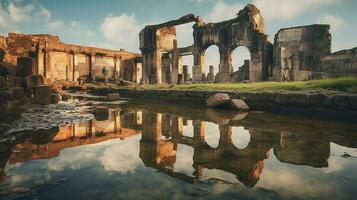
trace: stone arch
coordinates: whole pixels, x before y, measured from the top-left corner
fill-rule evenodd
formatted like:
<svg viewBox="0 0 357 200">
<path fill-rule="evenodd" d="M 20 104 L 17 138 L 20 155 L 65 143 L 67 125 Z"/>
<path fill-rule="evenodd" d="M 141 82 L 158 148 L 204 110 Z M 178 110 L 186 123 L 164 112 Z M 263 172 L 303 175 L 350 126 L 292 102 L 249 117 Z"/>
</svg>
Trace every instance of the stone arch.
<svg viewBox="0 0 357 200">
<path fill-rule="evenodd" d="M 204 81 L 205 80 L 209 82 L 215 82 L 215 77 L 219 69 L 220 59 L 220 51 L 219 46 L 215 44 L 212 44 L 206 47 L 201 50 L 201 54 L 202 54 L 204 58 L 204 62 L 203 71 L 205 77 Z"/>
<path fill-rule="evenodd" d="M 240 82 L 248 80 L 250 80 L 249 76 L 250 68 L 250 62 L 252 59 L 252 55 L 247 47 L 243 46 L 239 46 L 232 50 L 230 57 L 231 57 L 232 68 L 233 72 L 230 77 L 230 82 Z"/>
</svg>

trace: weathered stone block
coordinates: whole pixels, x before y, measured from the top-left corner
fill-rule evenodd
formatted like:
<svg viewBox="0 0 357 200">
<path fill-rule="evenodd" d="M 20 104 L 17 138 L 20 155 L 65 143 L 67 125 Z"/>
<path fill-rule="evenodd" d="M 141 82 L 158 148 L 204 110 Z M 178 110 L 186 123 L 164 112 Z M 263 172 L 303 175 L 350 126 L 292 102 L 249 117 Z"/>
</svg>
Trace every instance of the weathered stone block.
<svg viewBox="0 0 357 200">
<path fill-rule="evenodd" d="M 214 107 L 225 106 L 229 105 L 230 101 L 230 96 L 227 94 L 222 93 L 218 93 L 216 94 L 215 94 L 210 97 L 206 100 L 206 105 L 209 107 Z"/>
<path fill-rule="evenodd" d="M 16 76 L 26 77 L 27 76 L 31 75 L 35 73 L 34 66 L 34 62 L 33 58 L 29 57 L 18 57 L 17 60 Z"/>
<path fill-rule="evenodd" d="M 62 99 L 60 94 L 52 93 L 51 96 L 51 104 L 55 104 L 60 103 L 58 102 L 62 100 Z"/>
<path fill-rule="evenodd" d="M 15 75 L 16 67 L 16 66 L 10 63 L 2 62 L 0 62 L 0 76 L 13 75 Z"/>
<path fill-rule="evenodd" d="M 250 108 L 249 107 L 244 100 L 240 99 L 231 99 L 231 104 L 233 109 L 234 108 L 240 111 L 248 111 Z"/>
<path fill-rule="evenodd" d="M 113 101 L 118 100 L 120 99 L 120 95 L 117 93 L 110 93 L 112 94 L 108 94 L 107 97 L 109 101 Z"/>
<path fill-rule="evenodd" d="M 104 106 L 97 106 L 94 108 L 94 112 L 95 118 L 96 120 L 101 121 L 108 120 L 109 118 L 109 108 Z"/>
<path fill-rule="evenodd" d="M 10 88 L 12 95 L 15 99 L 20 99 L 25 98 L 26 94 L 25 96 L 25 89 L 22 87 L 14 87 Z"/>
<path fill-rule="evenodd" d="M 26 79 L 26 86 L 29 87 L 33 87 L 41 85 L 45 84 L 44 83 L 44 79 L 42 75 L 29 75 L 31 76 L 27 76 Z"/>
<path fill-rule="evenodd" d="M 42 86 L 38 86 L 34 87 L 34 94 L 33 103 L 42 105 L 46 105 L 51 103 L 51 87 L 47 85 L 40 85 Z"/>
<path fill-rule="evenodd" d="M 24 77 L 15 76 L 14 78 L 13 76 L 13 87 L 26 87 L 26 81 Z"/>
</svg>

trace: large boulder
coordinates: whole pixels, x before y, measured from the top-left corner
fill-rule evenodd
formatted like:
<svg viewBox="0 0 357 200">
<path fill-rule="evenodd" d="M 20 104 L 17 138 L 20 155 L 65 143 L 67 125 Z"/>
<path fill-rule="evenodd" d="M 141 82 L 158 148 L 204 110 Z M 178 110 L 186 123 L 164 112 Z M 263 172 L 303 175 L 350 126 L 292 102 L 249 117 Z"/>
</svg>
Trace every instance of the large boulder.
<svg viewBox="0 0 357 200">
<path fill-rule="evenodd" d="M 230 104 L 230 96 L 228 94 L 222 93 L 218 93 L 209 97 L 206 101 L 207 106 L 210 107 L 228 107 Z"/>
<path fill-rule="evenodd" d="M 233 108 L 240 111 L 248 111 L 250 108 L 249 107 L 244 100 L 240 99 L 233 99 L 229 100 L 231 101 L 232 108 Z"/>
<path fill-rule="evenodd" d="M 51 86 L 45 85 L 40 85 L 42 86 L 37 86 L 33 88 L 34 90 L 34 94 L 33 103 L 42 105 L 46 105 L 51 103 Z"/>
<path fill-rule="evenodd" d="M 16 76 L 26 77 L 27 76 L 34 74 L 34 59 L 30 57 L 18 57 L 17 60 Z"/>
<path fill-rule="evenodd" d="M 27 87 L 31 87 L 30 88 L 42 85 L 44 84 L 44 79 L 42 75 L 30 75 L 26 77 L 26 83 Z"/>
<path fill-rule="evenodd" d="M 2 62 L 4 58 L 5 54 L 5 51 L 2 49 L 0 49 L 0 62 Z"/>
</svg>

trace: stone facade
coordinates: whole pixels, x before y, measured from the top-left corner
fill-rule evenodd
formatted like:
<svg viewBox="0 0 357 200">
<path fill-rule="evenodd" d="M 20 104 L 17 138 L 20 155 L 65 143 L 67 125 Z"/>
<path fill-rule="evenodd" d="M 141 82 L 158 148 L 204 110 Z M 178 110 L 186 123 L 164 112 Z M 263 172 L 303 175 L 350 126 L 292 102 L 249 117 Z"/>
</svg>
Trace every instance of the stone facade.
<svg viewBox="0 0 357 200">
<path fill-rule="evenodd" d="M 26 56 L 32 57 L 35 61 L 35 74 L 39 74 L 52 81 L 59 80 L 76 81 L 80 78 L 85 79 L 88 81 L 103 80 L 107 78 L 110 80 L 114 80 L 125 77 L 128 81 L 141 81 L 134 78 L 134 74 L 127 75 L 120 69 L 132 69 L 127 71 L 132 73 L 136 72 L 138 67 L 140 67 L 141 57 L 139 54 L 132 53 L 122 50 L 116 51 L 90 47 L 67 44 L 61 42 L 58 36 L 54 36 L 45 34 L 35 35 L 29 35 L 13 33 L 9 33 L 8 37 L 0 37 L 0 47 L 6 51 L 4 61 L 13 64 L 17 64 L 17 57 Z"/>
<path fill-rule="evenodd" d="M 179 60 L 183 55 L 193 55 L 192 77 L 192 81 L 197 82 L 207 81 L 206 76 L 204 58 L 206 49 L 213 44 L 219 47 L 220 58 L 219 71 L 215 78 L 216 82 L 230 82 L 230 77 L 233 72 L 232 60 L 231 55 L 233 50 L 240 46 L 244 46 L 248 48 L 251 54 L 250 77 L 251 81 L 261 81 L 267 79 L 269 75 L 267 69 L 271 67 L 271 53 L 272 45 L 268 40 L 268 36 L 263 32 L 265 31 L 264 20 L 259 11 L 254 5 L 247 5 L 243 10 L 239 11 L 236 18 L 227 21 L 216 23 L 205 23 L 198 17 L 192 14 L 187 15 L 175 20 L 170 21 L 162 24 L 146 26 L 140 33 L 140 48 L 143 54 L 144 80 L 145 83 L 164 83 L 168 82 L 177 83 Z M 177 44 L 175 26 L 182 24 L 194 22 L 193 31 L 194 45 L 177 49 Z M 161 65 L 162 61 L 161 52 L 166 52 L 172 55 L 170 59 L 171 65 L 170 70 L 164 70 L 165 72 L 169 71 L 171 74 L 171 80 L 163 79 L 161 67 L 169 67 Z"/>
</svg>

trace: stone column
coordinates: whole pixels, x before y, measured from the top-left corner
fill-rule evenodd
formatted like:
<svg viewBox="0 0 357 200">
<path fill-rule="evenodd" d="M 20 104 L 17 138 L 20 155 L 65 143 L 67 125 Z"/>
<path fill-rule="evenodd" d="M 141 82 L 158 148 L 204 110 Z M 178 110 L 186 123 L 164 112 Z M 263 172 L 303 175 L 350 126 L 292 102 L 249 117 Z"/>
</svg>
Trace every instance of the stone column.
<svg viewBox="0 0 357 200">
<path fill-rule="evenodd" d="M 142 140 L 145 141 L 157 142 L 157 141 L 161 140 L 161 114 L 158 114 L 154 112 L 147 111 L 143 111 L 142 116 L 143 114 L 143 127 Z"/>
<path fill-rule="evenodd" d="M 171 79 L 171 83 L 175 83 L 174 84 L 178 83 L 178 76 L 179 64 L 179 60 L 180 58 L 177 46 L 177 40 L 175 40 L 177 39 L 173 40 L 173 47 L 172 60 L 172 64 Z"/>
<path fill-rule="evenodd" d="M 78 62 L 77 53 L 73 52 L 72 54 L 73 58 L 73 69 L 72 73 L 73 73 L 72 81 L 77 81 L 79 77 L 79 67 Z"/>
<path fill-rule="evenodd" d="M 230 126 L 224 125 L 219 125 L 220 135 L 219 143 L 219 147 L 222 148 L 225 146 L 233 144 L 232 143 L 232 137 L 231 139 L 232 133 L 232 128 Z"/>
<path fill-rule="evenodd" d="M 114 57 L 113 60 L 114 58 L 114 80 L 118 80 L 120 76 L 120 59 L 119 61 L 118 57 Z"/>
<path fill-rule="evenodd" d="M 177 115 L 173 115 L 171 116 L 172 122 L 172 137 L 176 139 L 181 137 L 183 133 L 183 122 L 182 118 Z"/>
<path fill-rule="evenodd" d="M 192 121 L 194 130 L 193 129 L 194 136 L 193 136 L 195 141 L 197 141 L 199 143 L 203 143 L 205 140 L 205 122 L 198 120 L 194 120 Z"/>
<path fill-rule="evenodd" d="M 95 82 L 95 54 L 89 54 L 90 68 L 90 80 L 91 82 Z"/>
<path fill-rule="evenodd" d="M 221 83 L 226 83 L 230 81 L 230 76 L 233 71 L 231 54 L 231 50 L 226 48 L 220 48 L 220 60 L 219 71 L 216 77 L 216 82 Z"/>
<path fill-rule="evenodd" d="M 45 49 L 45 53 L 44 58 L 45 58 L 44 65 L 44 76 L 47 78 L 51 78 L 51 58 L 50 51 L 47 49 Z"/>
<path fill-rule="evenodd" d="M 216 81 L 215 80 L 214 67 L 215 66 L 211 65 L 209 67 L 209 73 L 207 75 L 207 81 L 212 82 Z"/>
<path fill-rule="evenodd" d="M 194 58 L 194 64 L 192 70 L 192 81 L 195 82 L 202 82 L 204 77 L 205 70 L 204 69 L 205 64 L 204 61 L 204 56 L 201 52 L 201 51 L 198 50 L 193 54 Z"/>
<path fill-rule="evenodd" d="M 183 69 L 182 72 L 183 78 L 183 82 L 189 81 L 188 80 L 188 66 L 187 65 L 183 65 L 182 68 Z"/>
</svg>

